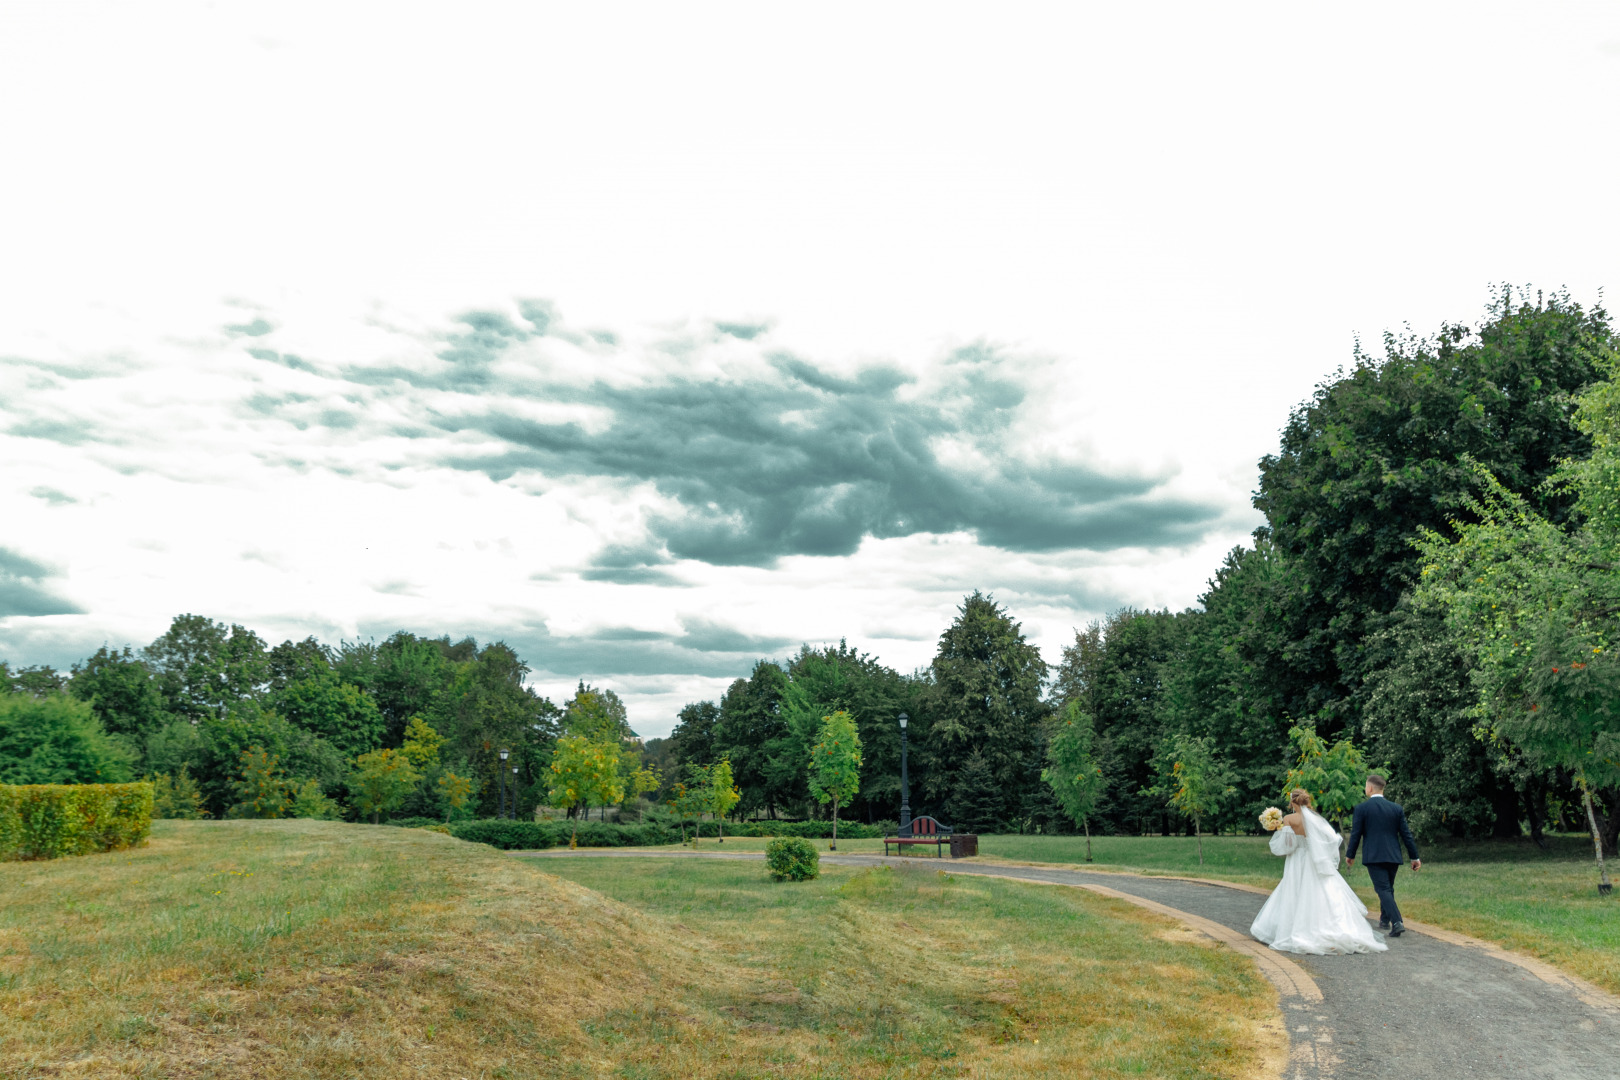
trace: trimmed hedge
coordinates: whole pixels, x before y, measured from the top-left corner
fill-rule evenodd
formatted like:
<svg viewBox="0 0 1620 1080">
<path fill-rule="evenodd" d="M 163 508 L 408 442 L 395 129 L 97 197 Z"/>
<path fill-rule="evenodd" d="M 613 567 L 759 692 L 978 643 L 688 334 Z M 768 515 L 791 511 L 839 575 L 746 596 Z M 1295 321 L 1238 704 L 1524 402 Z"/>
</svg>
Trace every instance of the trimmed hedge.
<svg viewBox="0 0 1620 1080">
<path fill-rule="evenodd" d="M 819 854 L 809 841 L 799 837 L 778 837 L 771 840 L 766 847 L 766 862 L 772 878 L 778 881 L 800 881 L 812 879 L 819 876 Z"/>
<path fill-rule="evenodd" d="M 568 845 L 574 824 L 566 819 L 541 822 L 497 819 L 450 822 L 449 833 L 457 838 L 508 850 L 537 850 Z M 578 846 L 587 847 L 658 846 L 680 842 L 682 830 L 666 821 L 649 821 L 634 825 L 594 821 L 578 822 Z M 726 837 L 795 837 L 803 839 L 831 839 L 831 821 L 790 822 L 765 820 L 725 824 Z M 880 838 L 896 834 L 897 822 L 882 822 L 872 825 L 839 822 L 839 836 L 848 839 Z M 440 820 L 428 818 L 399 818 L 385 824 L 409 828 L 443 827 Z M 718 835 L 718 825 L 712 821 L 701 822 L 697 835 L 711 838 Z M 693 827 L 688 824 L 687 835 L 692 835 Z"/>
<path fill-rule="evenodd" d="M 832 821 L 795 821 L 760 820 L 725 824 L 724 834 L 728 836 L 747 837 L 777 837 L 788 836 L 809 839 L 831 839 L 833 834 Z M 895 835 L 898 829 L 898 822 L 880 822 L 869 825 L 863 823 L 839 821 L 838 837 L 848 839 L 877 839 Z M 713 837 L 719 835 L 718 823 L 704 820 L 699 826 L 701 837 Z"/>
<path fill-rule="evenodd" d="M 0 785 L 0 861 L 46 859 L 124 849 L 144 842 L 150 832 L 153 808 L 153 785 L 149 782 L 117 784 Z"/>
<path fill-rule="evenodd" d="M 508 850 L 535 850 L 567 845 L 573 832 L 572 822 L 543 822 L 488 819 L 451 823 L 450 834 L 465 841 L 481 843 Z M 679 842 L 680 834 L 655 823 L 635 825 L 583 821 L 578 823 L 578 845 L 588 847 L 655 846 Z"/>
</svg>

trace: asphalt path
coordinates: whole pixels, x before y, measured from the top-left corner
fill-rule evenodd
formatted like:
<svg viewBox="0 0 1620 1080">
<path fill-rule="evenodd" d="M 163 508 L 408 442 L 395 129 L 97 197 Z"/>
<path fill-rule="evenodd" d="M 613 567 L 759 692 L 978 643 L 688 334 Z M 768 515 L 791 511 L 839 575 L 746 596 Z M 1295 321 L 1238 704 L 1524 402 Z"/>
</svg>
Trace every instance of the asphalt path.
<svg viewBox="0 0 1620 1080">
<path fill-rule="evenodd" d="M 1427 925 L 1390 941 L 1387 953 L 1343 956 L 1303 956 L 1277 953 L 1251 941 L 1247 931 L 1265 898 L 1259 891 L 1187 879 L 929 858 L 822 854 L 822 862 L 855 866 L 881 864 L 1084 888 L 1156 910 L 1250 955 L 1278 990 L 1292 1042 L 1288 1080 L 1457 1080 L 1620 1080 L 1620 1000 L 1544 964 Z M 605 857 L 763 859 L 759 853 L 589 850 L 510 853 L 533 858 Z"/>
</svg>

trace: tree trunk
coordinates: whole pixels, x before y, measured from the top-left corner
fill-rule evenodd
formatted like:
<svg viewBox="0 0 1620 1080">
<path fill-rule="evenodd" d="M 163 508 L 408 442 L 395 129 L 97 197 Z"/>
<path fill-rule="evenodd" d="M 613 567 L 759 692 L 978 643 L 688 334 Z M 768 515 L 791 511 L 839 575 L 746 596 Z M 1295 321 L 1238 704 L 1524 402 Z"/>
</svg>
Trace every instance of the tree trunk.
<svg viewBox="0 0 1620 1080">
<path fill-rule="evenodd" d="M 1583 774 L 1577 774 L 1577 783 L 1579 784 L 1594 844 L 1596 860 L 1600 878 L 1599 889 L 1600 896 L 1612 892 L 1612 886 L 1607 876 L 1603 855 L 1603 840 L 1597 822 L 1590 790 Z"/>
<path fill-rule="evenodd" d="M 1089 829 L 1089 816 L 1083 820 L 1083 825 L 1086 837 L 1086 848 L 1087 852 L 1086 859 L 1088 863 L 1093 861 L 1092 857 L 1091 840 Z"/>
<path fill-rule="evenodd" d="M 572 827 L 573 831 L 571 835 L 570 846 L 570 850 L 577 850 L 577 832 L 578 818 L 574 819 Z"/>
<path fill-rule="evenodd" d="M 1199 817 L 1195 815 L 1194 819 L 1195 829 L 1195 835 L 1197 839 L 1198 854 L 1200 868 L 1204 865 L 1202 850 L 1201 829 L 1201 822 Z"/>
<path fill-rule="evenodd" d="M 832 839 L 829 850 L 836 850 L 838 811 L 838 802 L 835 798 L 832 802 Z"/>
<path fill-rule="evenodd" d="M 1548 850 L 1549 845 L 1544 835 L 1545 803 L 1545 790 L 1539 781 L 1533 781 L 1527 785 L 1526 790 L 1521 793 L 1532 840 L 1543 851 Z"/>
<path fill-rule="evenodd" d="M 723 844 L 723 815 L 717 813 L 715 816 L 717 824 L 718 838 L 718 842 Z"/>
<path fill-rule="evenodd" d="M 380 809 L 374 811 L 373 820 L 374 825 L 380 824 Z"/>
</svg>

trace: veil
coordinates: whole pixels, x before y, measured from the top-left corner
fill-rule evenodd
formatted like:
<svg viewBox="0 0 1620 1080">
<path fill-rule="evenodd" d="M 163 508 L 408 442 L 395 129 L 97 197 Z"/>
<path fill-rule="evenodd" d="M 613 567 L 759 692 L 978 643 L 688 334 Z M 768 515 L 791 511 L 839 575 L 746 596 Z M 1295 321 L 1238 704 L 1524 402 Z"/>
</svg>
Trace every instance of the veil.
<svg viewBox="0 0 1620 1080">
<path fill-rule="evenodd" d="M 1301 807 L 1305 824 L 1309 858 L 1312 866 L 1320 876 L 1337 875 L 1340 858 L 1340 836 L 1326 820 L 1309 807 Z"/>
</svg>

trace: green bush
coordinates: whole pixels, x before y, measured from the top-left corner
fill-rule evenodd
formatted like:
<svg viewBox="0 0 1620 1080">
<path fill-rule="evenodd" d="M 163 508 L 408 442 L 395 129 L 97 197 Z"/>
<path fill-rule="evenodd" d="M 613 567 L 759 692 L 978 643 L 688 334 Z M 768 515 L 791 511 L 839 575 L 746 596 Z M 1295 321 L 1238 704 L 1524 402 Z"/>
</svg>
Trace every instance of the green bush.
<svg viewBox="0 0 1620 1080">
<path fill-rule="evenodd" d="M 25 694 L 0 694 L 0 782 L 14 785 L 99 784 L 119 783 L 132 779 L 133 751 L 120 740 L 106 734 L 89 705 L 59 692 L 38 697 Z"/>
<path fill-rule="evenodd" d="M 779 881 L 789 880 L 796 881 L 808 880 L 819 876 L 819 855 L 815 848 L 808 840 L 798 837 L 779 837 L 771 840 L 766 847 L 766 860 L 772 879 Z"/>
<path fill-rule="evenodd" d="M 153 807 L 153 784 L 149 782 L 121 784 L 44 785 L 0 785 L 0 860 L 46 859 L 122 849 L 144 842 L 150 831 Z"/>
</svg>

